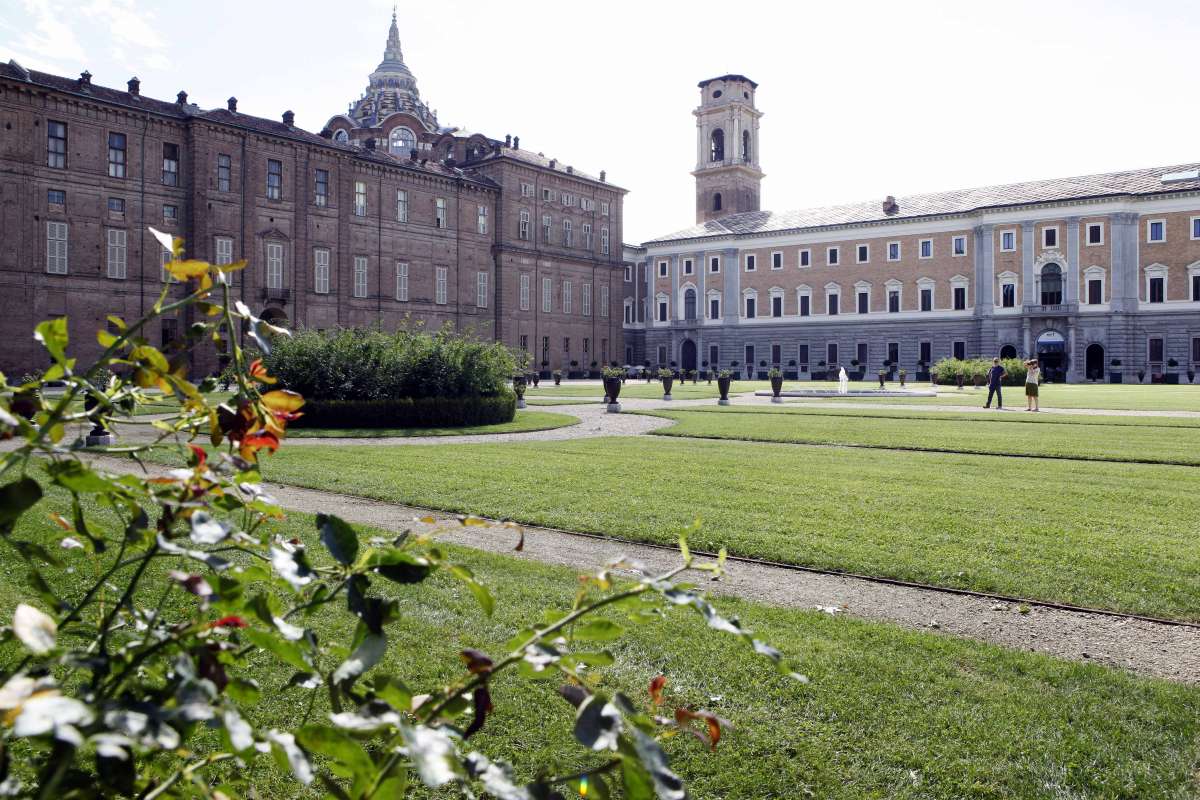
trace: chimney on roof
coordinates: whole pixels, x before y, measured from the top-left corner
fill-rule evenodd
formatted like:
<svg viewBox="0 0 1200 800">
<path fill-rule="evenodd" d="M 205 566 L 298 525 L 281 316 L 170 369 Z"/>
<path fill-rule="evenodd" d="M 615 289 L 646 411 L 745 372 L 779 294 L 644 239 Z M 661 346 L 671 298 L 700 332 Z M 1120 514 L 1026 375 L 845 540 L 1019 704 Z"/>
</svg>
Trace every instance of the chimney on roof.
<svg viewBox="0 0 1200 800">
<path fill-rule="evenodd" d="M 80 75 L 78 82 L 78 86 L 81 88 L 87 88 L 91 86 L 91 81 L 92 75 L 89 71 L 85 70 Z"/>
<path fill-rule="evenodd" d="M 568 166 L 567 165 L 566 170 L 568 174 L 573 174 L 573 166 Z"/>
<path fill-rule="evenodd" d="M 899 207 L 894 196 L 888 195 L 882 204 L 883 212 L 889 216 L 897 214 L 899 211 Z"/>
<path fill-rule="evenodd" d="M 409 150 L 410 161 L 414 162 L 417 160 L 418 152 L 417 148 L 413 148 Z"/>
<path fill-rule="evenodd" d="M 227 101 L 227 107 L 228 111 L 236 113 L 237 111 L 237 102 L 238 102 L 236 97 L 231 96 Z"/>
<path fill-rule="evenodd" d="M 493 152 L 495 155 L 499 155 L 501 150 L 501 146 L 499 142 L 495 142 L 493 146 Z"/>
<path fill-rule="evenodd" d="M 514 136 L 513 139 L 513 145 L 512 145 L 514 149 L 520 149 L 520 141 L 518 136 Z"/>
<path fill-rule="evenodd" d="M 600 182 L 606 182 L 606 171 L 601 169 L 599 178 Z"/>
<path fill-rule="evenodd" d="M 557 163 L 556 159 L 550 159 L 549 164 L 549 168 L 551 169 L 555 169 L 556 167 L 556 163 Z"/>
<path fill-rule="evenodd" d="M 282 118 L 283 123 L 289 127 L 294 126 L 294 111 L 288 110 L 283 113 Z"/>
<path fill-rule="evenodd" d="M 135 96 L 140 95 L 140 80 L 135 76 L 130 79 L 127 84 L 128 93 Z"/>
<path fill-rule="evenodd" d="M 373 137 L 367 139 L 365 143 L 366 149 L 373 152 L 376 148 L 376 139 Z"/>
<path fill-rule="evenodd" d="M 177 104 L 182 105 L 187 104 L 188 96 L 186 91 L 180 91 L 177 95 Z"/>
<path fill-rule="evenodd" d="M 505 145 L 507 147 L 512 147 L 512 134 L 506 134 Z"/>
</svg>

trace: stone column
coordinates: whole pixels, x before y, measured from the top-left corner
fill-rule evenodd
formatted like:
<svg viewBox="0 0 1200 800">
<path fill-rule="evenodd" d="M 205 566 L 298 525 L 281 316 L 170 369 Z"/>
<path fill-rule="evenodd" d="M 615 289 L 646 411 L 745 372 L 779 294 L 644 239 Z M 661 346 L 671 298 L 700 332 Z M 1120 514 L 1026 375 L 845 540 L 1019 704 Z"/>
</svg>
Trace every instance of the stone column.
<svg viewBox="0 0 1200 800">
<path fill-rule="evenodd" d="M 722 251 L 722 264 L 725 271 L 724 278 L 724 295 L 723 322 L 727 325 L 731 324 L 737 325 L 740 315 L 740 282 L 741 266 L 739 262 L 739 253 L 737 248 L 728 248 Z"/>
<path fill-rule="evenodd" d="M 1126 313 L 1136 311 L 1139 305 L 1140 287 L 1140 270 L 1138 246 L 1139 242 L 1138 214 L 1124 212 L 1110 215 L 1110 223 L 1111 273 L 1109 277 L 1109 285 L 1111 308 L 1114 313 Z"/>
<path fill-rule="evenodd" d="M 1033 271 L 1034 253 L 1034 222 L 1022 222 L 1022 280 L 1021 278 L 1023 304 L 1028 305 L 1035 304 L 1035 284 Z"/>
<path fill-rule="evenodd" d="M 1067 229 L 1067 243 L 1066 256 L 1069 262 L 1064 270 L 1064 303 L 1078 303 L 1080 298 L 1078 293 L 1080 265 L 1079 261 L 1080 247 L 1080 239 L 1079 235 L 1080 217 L 1068 217 L 1066 221 Z"/>
</svg>

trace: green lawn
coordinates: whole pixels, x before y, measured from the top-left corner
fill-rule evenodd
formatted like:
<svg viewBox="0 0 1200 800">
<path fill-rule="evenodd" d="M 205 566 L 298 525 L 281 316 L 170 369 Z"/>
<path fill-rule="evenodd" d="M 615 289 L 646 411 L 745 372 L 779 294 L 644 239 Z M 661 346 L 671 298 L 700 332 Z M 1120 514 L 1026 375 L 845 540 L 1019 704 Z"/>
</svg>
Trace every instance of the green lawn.
<svg viewBox="0 0 1200 800">
<path fill-rule="evenodd" d="M 541 396 L 532 396 L 526 395 L 527 406 L 548 406 L 569 405 L 592 404 L 598 404 L 602 402 L 602 398 L 577 397 L 571 397 L 553 398 Z"/>
<path fill-rule="evenodd" d="M 1167 410 L 1200 412 L 1200 385 L 1074 384 L 1046 384 L 1040 387 L 1040 405 L 1044 408 L 1089 408 L 1119 410 Z M 951 405 L 983 405 L 987 395 L 986 389 L 974 388 L 933 387 L 927 384 L 910 384 L 908 388 L 925 390 L 933 389 L 939 392 L 938 398 L 893 398 L 865 399 L 866 402 L 896 403 L 926 405 L 932 404 Z M 1015 386 L 1002 389 L 1006 404 L 1015 408 L 1025 408 L 1024 387 Z M 850 401 L 864 401 L 865 398 L 843 398 Z M 889 382 L 888 387 L 899 386 Z"/>
<path fill-rule="evenodd" d="M 623 691 L 640 704 L 647 702 L 647 685 L 654 674 L 666 674 L 668 703 L 707 708 L 733 722 L 714 755 L 686 735 L 667 740 L 666 748 L 695 798 L 984 798 L 1073 797 L 1174 798 L 1192 795 L 1200 730 L 1200 689 L 940 635 L 906 631 L 886 625 L 725 599 L 717 605 L 789 655 L 813 681 L 806 687 L 780 677 L 736 640 L 707 629 L 696 615 L 677 608 L 664 623 L 636 628 L 611 646 L 618 665 L 597 671 L 602 689 Z M 498 601 L 496 615 L 487 619 L 460 583 L 438 577 L 415 587 L 376 582 L 380 591 L 399 598 L 401 618 L 387 628 L 391 647 L 375 670 L 400 677 L 415 690 L 443 684 L 462 670 L 458 653 L 468 645 L 496 655 L 505 640 L 548 606 L 567 607 L 578 586 L 571 571 L 450 547 L 491 588 Z M 527 682 L 502 673 L 491 685 L 496 711 L 470 745 L 490 756 L 513 759 L 523 779 L 539 768 L 559 774 L 599 761 L 569 743 L 573 712 L 556 694 L 556 682 Z M 255 717 L 285 730 L 329 713 L 321 692 L 310 710 L 307 696 L 284 686 L 293 670 L 260 652 L 249 670 L 229 676 L 257 679 L 263 689 Z M 308 791 L 258 758 L 247 767 L 262 798 L 317 797 L 319 783 Z M 340 603 L 306 620 L 322 642 L 344 642 L 351 619 Z M 104 567 L 100 560 L 72 550 L 64 554 L 78 573 L 55 583 L 68 596 L 77 595 L 85 577 Z M 47 502 L 23 519 L 18 534 L 51 545 L 63 534 L 46 519 Z M 8 620 L 17 601 L 29 594 L 19 574 L 0 573 L 0 615 Z M 308 516 L 294 513 L 278 532 L 305 539 L 315 560 L 325 561 Z M 139 606 L 157 605 L 163 584 L 153 574 Z M 16 643 L 0 644 L 0 662 L 11 665 L 18 656 Z M 192 600 L 172 591 L 164 613 Z M 383 533 L 360 528 L 363 537 Z M 156 572 L 177 566 L 167 561 Z"/>
<path fill-rule="evenodd" d="M 433 448 L 375 448 L 368 457 L 353 447 L 284 449 L 266 461 L 265 473 L 273 480 L 394 501 L 653 542 L 673 542 L 678 528 L 702 516 L 707 530 L 693 546 L 795 563 L 1133 612 L 1200 619 L 1200 499 L 1195 468 L 1152 465 L 818 447 L 799 445 L 633 437 L 534 443 L 455 445 Z"/>
<path fill-rule="evenodd" d="M 586 385 L 574 384 L 565 384 L 555 388 L 550 381 L 537 389 L 529 388 L 526 394 L 527 399 L 539 398 L 580 397 L 601 399 L 604 395 L 604 388 L 599 384 Z M 720 396 L 716 380 L 711 384 L 701 381 L 696 383 L 676 381 L 672 389 L 672 398 L 677 399 L 689 399 L 716 398 Z M 655 380 L 650 383 L 630 379 L 624 384 L 618 399 L 632 398 L 643 399 L 661 399 L 663 394 L 661 381 Z M 731 395 L 747 392 L 770 389 L 768 381 L 734 381 L 730 390 Z"/>
<path fill-rule="evenodd" d="M 871 448 L 1149 462 L 1169 464 L 1200 465 L 1200 427 L 1080 424 L 1048 422 L 1033 425 L 1022 422 L 1018 415 L 974 415 L 980 419 L 923 418 L 913 415 L 906 418 L 876 418 L 851 415 L 808 413 L 717 413 L 708 411 L 655 411 L 655 415 L 677 420 L 679 424 L 653 432 L 661 436 L 699 437 L 769 442 L 845 445 Z"/>
<path fill-rule="evenodd" d="M 360 437 L 367 438 L 477 435 L 528 432 L 552 429 L 578 424 L 580 419 L 566 414 L 523 410 L 517 412 L 514 421 L 489 425 L 443 428 L 356 428 L 342 429 L 289 427 L 289 435 L 293 437 L 308 438 Z"/>
</svg>

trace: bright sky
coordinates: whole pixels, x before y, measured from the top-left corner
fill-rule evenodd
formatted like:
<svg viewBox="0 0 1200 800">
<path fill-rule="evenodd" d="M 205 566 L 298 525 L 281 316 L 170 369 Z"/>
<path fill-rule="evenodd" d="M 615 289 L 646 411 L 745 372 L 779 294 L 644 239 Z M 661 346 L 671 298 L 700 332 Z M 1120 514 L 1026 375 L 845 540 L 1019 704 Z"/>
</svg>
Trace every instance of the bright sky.
<svg viewBox="0 0 1200 800">
<path fill-rule="evenodd" d="M 696 82 L 728 72 L 744 73 L 759 83 L 764 207 L 780 210 L 936 190 L 1200 161 L 1196 68 L 1200 15 L 1193 3 L 1156 0 L 1133 2 L 930 2 L 922 0 L 805 3 L 613 0 L 591 5 L 540 0 L 402 3 L 399 21 L 405 59 L 440 121 L 493 135 L 519 134 L 523 145 L 627 188 L 625 240 L 636 243 L 693 224 Z M 96 83 L 118 87 L 137 73 L 144 94 L 171 100 L 181 88 L 201 107 L 218 107 L 235 94 L 242 112 L 273 118 L 293 108 L 299 125 L 314 131 L 361 93 L 383 52 L 392 5 L 390 0 L 208 0 L 0 0 L 0 59 L 72 76 L 87 68 Z"/>
</svg>

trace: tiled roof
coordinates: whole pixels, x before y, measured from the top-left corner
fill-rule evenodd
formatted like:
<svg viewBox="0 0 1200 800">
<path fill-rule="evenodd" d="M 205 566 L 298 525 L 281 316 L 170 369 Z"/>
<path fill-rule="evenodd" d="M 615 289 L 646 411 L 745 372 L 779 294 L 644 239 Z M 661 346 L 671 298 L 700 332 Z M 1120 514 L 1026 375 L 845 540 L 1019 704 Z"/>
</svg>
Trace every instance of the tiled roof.
<svg viewBox="0 0 1200 800">
<path fill-rule="evenodd" d="M 13 61 L 5 63 L 0 63 L 0 76 L 64 92 L 92 97 L 99 101 L 141 108 L 158 114 L 182 118 L 187 117 L 187 107 L 177 103 L 158 100 L 140 95 L 133 95 L 128 92 L 89 83 L 85 88 L 79 84 L 81 80 L 28 69 L 23 73 L 22 68 Z"/>
<path fill-rule="evenodd" d="M 323 146 L 331 146 L 344 150 L 353 149 L 346 145 L 340 144 L 292 125 L 287 125 L 280 121 L 257 117 L 224 109 L 194 111 L 190 116 L 216 123 L 236 126 L 279 137 L 302 141 Z"/>
<path fill-rule="evenodd" d="M 760 211 L 737 214 L 693 226 L 649 241 L 656 242 L 735 235 L 746 235 L 937 216 L 963 214 L 985 209 L 1021 205 L 1120 196 L 1143 196 L 1182 191 L 1200 190 L 1200 178 L 1163 182 L 1163 176 L 1200 170 L 1200 164 L 1194 163 L 1095 175 L 1028 182 L 900 197 L 896 198 L 897 214 L 884 214 L 883 199 L 840 205 L 783 212 Z"/>
<path fill-rule="evenodd" d="M 602 180 L 597 177 L 573 168 L 568 172 L 570 165 L 566 164 L 559 159 L 551 159 L 541 154 L 523 149 L 502 146 L 497 154 L 493 149 L 471 163 L 473 165 L 503 158 L 509 158 L 575 178 L 596 183 L 600 183 L 617 191 L 625 191 L 620 187 Z"/>
</svg>

